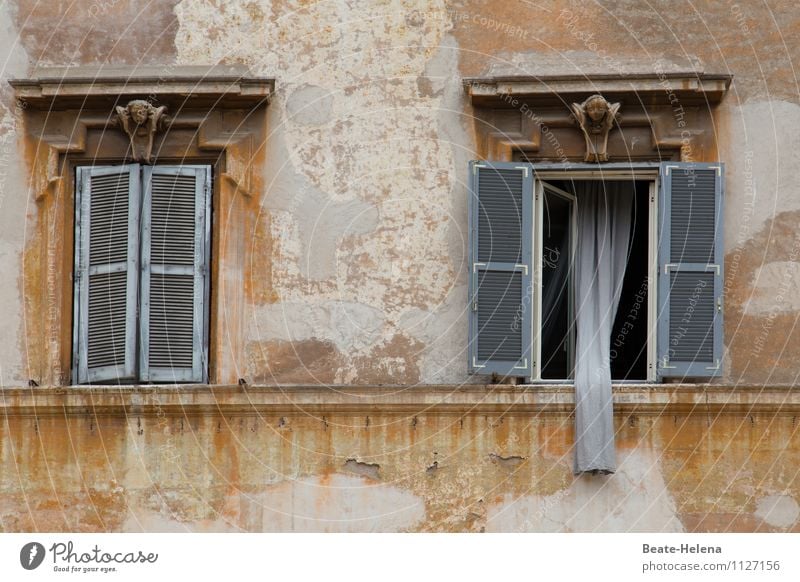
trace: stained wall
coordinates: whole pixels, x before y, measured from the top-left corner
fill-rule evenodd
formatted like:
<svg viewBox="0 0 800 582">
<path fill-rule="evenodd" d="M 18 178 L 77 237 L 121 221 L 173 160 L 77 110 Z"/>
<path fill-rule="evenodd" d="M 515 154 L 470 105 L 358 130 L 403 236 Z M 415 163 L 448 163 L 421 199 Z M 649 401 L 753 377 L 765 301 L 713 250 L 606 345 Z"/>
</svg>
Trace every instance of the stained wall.
<svg viewBox="0 0 800 582">
<path fill-rule="evenodd" d="M 11 1 L 0 7 L 0 45 L 4 57 L 0 93 L 0 301 L 0 382 L 9 389 L 39 378 L 48 344 L 25 303 L 44 279 L 41 209 L 33 199 L 30 169 L 37 152 L 6 79 L 27 76 L 37 65 L 147 65 L 244 64 L 255 74 L 277 78 L 277 92 L 269 106 L 257 208 L 242 237 L 249 243 L 243 284 L 249 296 L 243 311 L 245 350 L 226 367 L 252 384 L 403 385 L 464 385 L 483 381 L 466 375 L 467 238 L 466 163 L 478 155 L 474 115 L 461 81 L 466 76 L 652 72 L 655 66 L 735 75 L 730 92 L 712 114 L 713 156 L 726 164 L 725 225 L 725 386 L 794 384 L 800 347 L 798 318 L 800 190 L 796 187 L 800 94 L 794 72 L 800 16 L 794 3 L 674 2 L 418 2 L 163 1 L 146 4 L 118 0 L 65 3 Z M 630 504 L 641 493 L 648 500 L 646 529 L 796 528 L 797 501 L 797 439 L 793 416 L 765 421 L 741 415 L 716 421 L 696 412 L 620 426 L 622 470 L 609 487 L 572 482 L 565 453 L 571 438 L 568 414 L 552 420 L 521 417 L 501 423 L 468 413 L 463 423 L 423 418 L 415 427 L 361 430 L 362 417 L 344 415 L 333 429 L 313 420 L 227 418 L 205 413 L 189 420 L 177 414 L 161 426 L 117 412 L 106 418 L 9 418 L 0 431 L 3 456 L 2 529 L 378 529 L 382 530 L 631 529 L 637 523 Z M 605 505 L 584 524 L 571 523 L 569 518 L 599 495 Z M 172 439 L 188 475 L 159 457 L 165 439 Z M 770 503 L 795 519 L 787 524 L 770 515 Z M 363 497 L 335 499 L 341 486 Z M 392 425 L 377 411 L 369 422 Z M 447 460 L 431 473 L 436 454 Z"/>
</svg>

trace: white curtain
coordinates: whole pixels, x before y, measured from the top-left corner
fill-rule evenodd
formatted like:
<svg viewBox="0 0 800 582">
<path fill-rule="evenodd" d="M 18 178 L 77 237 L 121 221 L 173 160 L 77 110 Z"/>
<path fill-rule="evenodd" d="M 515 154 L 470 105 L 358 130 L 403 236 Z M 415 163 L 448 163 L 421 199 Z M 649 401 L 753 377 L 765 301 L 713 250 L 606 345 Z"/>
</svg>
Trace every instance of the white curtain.
<svg viewBox="0 0 800 582">
<path fill-rule="evenodd" d="M 615 181 L 580 181 L 576 183 L 577 207 L 577 240 L 576 291 L 577 327 L 575 381 L 576 400 L 574 473 L 612 473 L 616 470 L 610 361 L 610 339 L 622 288 L 628 254 L 634 188 L 631 183 Z"/>
</svg>

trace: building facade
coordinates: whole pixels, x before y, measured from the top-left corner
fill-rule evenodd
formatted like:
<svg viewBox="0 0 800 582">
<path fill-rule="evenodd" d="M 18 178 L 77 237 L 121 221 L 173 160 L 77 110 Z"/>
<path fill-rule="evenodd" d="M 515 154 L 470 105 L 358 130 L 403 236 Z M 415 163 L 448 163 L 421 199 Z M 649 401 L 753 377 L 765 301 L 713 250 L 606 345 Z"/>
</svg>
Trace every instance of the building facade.
<svg viewBox="0 0 800 582">
<path fill-rule="evenodd" d="M 0 196 L 2 296 L 0 472 L 0 530 L 23 531 L 800 531 L 800 500 L 797 375 L 800 196 L 795 179 L 800 100 L 794 69 L 800 14 L 791 3 L 762 8 L 728 1 L 654 7 L 634 0 L 590 7 L 578 2 L 413 2 L 348 3 L 163 1 L 146 6 L 124 0 L 75 2 L 66 7 L 23 1 L 4 4 Z M 610 476 L 572 475 L 575 397 L 568 374 L 550 370 L 542 316 L 547 265 L 558 263 L 543 228 L 557 223 L 545 192 L 571 192 L 569 183 L 582 179 L 635 182 L 638 277 L 624 293 L 612 341 L 620 355 L 612 375 L 618 471 Z M 529 279 L 516 297 L 506 285 L 491 313 L 508 311 L 521 340 L 517 352 L 495 357 L 509 343 L 481 353 L 482 304 L 476 293 L 480 261 L 479 168 L 519 171 L 521 208 L 532 224 L 495 222 L 498 243 L 516 228 L 530 255 L 506 262 Z M 707 201 L 682 227 L 662 221 L 686 208 L 671 177 L 688 167 L 711 179 Z M 709 280 L 678 298 L 670 278 L 684 263 L 698 264 Z M 712 258 L 676 261 L 663 241 L 665 232 L 691 246 L 705 239 Z M 706 330 L 687 353 L 675 347 L 698 326 Z M 564 370 L 578 357 L 566 342 Z"/>
</svg>

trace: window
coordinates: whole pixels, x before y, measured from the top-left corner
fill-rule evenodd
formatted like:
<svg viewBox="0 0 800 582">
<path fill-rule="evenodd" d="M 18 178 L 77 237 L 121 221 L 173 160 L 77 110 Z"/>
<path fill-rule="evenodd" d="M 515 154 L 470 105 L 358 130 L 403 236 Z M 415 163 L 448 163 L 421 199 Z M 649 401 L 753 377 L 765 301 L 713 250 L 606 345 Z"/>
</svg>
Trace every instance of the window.
<svg viewBox="0 0 800 582">
<path fill-rule="evenodd" d="M 211 166 L 131 165 L 78 167 L 76 171 L 76 193 L 73 358 L 73 380 L 78 383 L 125 382 L 207 382 L 210 230 Z"/>
<path fill-rule="evenodd" d="M 722 350 L 722 247 L 720 225 L 723 180 L 721 164 L 680 163 L 583 165 L 472 162 L 470 169 L 470 327 L 469 368 L 472 373 L 523 377 L 532 381 L 567 381 L 572 378 L 575 359 L 576 296 L 575 256 L 579 246 L 575 226 L 576 209 L 592 187 L 627 189 L 633 200 L 627 262 L 611 338 L 611 376 L 616 380 L 653 381 L 670 377 L 708 378 L 719 375 Z"/>
</svg>

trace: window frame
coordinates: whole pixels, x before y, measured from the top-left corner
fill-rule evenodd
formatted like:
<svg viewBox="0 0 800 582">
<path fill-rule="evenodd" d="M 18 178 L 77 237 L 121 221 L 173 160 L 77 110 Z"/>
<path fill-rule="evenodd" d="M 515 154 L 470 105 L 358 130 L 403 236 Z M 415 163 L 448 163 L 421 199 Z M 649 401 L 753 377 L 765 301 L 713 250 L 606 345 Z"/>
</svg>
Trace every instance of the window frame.
<svg viewBox="0 0 800 582">
<path fill-rule="evenodd" d="M 71 331 L 72 341 L 70 348 L 71 366 L 69 374 L 72 385 L 102 385 L 111 383 L 159 385 L 178 385 L 182 384 L 207 385 L 210 381 L 212 366 L 209 356 L 211 349 L 211 336 L 215 320 L 215 314 L 211 300 L 211 295 L 214 246 L 213 228 L 216 188 L 218 177 L 218 161 L 193 159 L 188 164 L 166 158 L 151 164 L 135 163 L 125 160 L 76 159 L 71 161 L 67 170 L 72 177 L 73 222 L 71 227 L 73 272 L 71 289 L 72 295 Z M 144 269 L 145 240 L 150 238 L 143 231 L 145 220 L 144 214 L 150 206 L 150 198 L 147 194 L 147 182 L 151 181 L 154 168 L 168 169 L 168 173 L 180 174 L 182 170 L 204 170 L 205 178 L 199 187 L 204 191 L 205 205 L 201 236 L 203 240 L 203 288 L 199 293 L 202 298 L 203 324 L 199 339 L 200 345 L 200 379 L 169 381 L 159 373 L 154 375 L 146 371 L 143 346 L 149 331 L 143 323 L 143 296 L 142 289 L 148 280 L 149 269 Z M 132 166 L 137 166 L 138 177 L 136 184 L 138 209 L 131 211 L 137 231 L 135 266 L 136 281 L 133 285 L 136 289 L 135 300 L 125 308 L 129 314 L 133 310 L 133 367 L 131 379 L 125 378 L 122 382 L 96 381 L 80 381 L 80 361 L 86 355 L 81 353 L 80 330 L 85 324 L 85 318 L 78 319 L 79 303 L 84 306 L 79 313 L 85 312 L 88 299 L 87 289 L 79 288 L 77 278 L 79 271 L 78 234 L 79 228 L 83 239 L 82 213 L 85 205 L 82 197 L 86 183 L 94 175 L 113 172 Z"/>
<path fill-rule="evenodd" d="M 470 263 L 474 273 L 476 250 L 485 230 L 492 241 L 492 221 L 497 219 L 498 233 L 508 233 L 507 243 L 516 245 L 520 228 L 523 244 L 530 248 L 537 231 L 526 230 L 521 221 L 511 221 L 523 203 L 521 219 L 530 225 L 535 211 L 533 173 L 539 179 L 624 179 L 650 182 L 650 226 L 648 230 L 650 250 L 648 305 L 649 337 L 655 332 L 655 342 L 649 341 L 649 365 L 648 382 L 686 380 L 707 382 L 722 375 L 724 360 L 724 250 L 723 221 L 725 171 L 723 162 L 654 162 L 602 164 L 560 164 L 525 162 L 496 162 L 475 160 L 470 162 Z M 488 307 L 484 307 L 483 325 L 476 325 L 483 288 L 473 275 L 469 280 L 471 307 L 468 345 L 470 358 L 485 336 L 489 346 L 501 345 L 510 338 L 508 314 L 515 310 L 524 320 L 523 328 L 530 337 L 534 331 L 533 309 L 525 309 L 525 304 L 540 304 L 540 296 L 534 298 L 534 285 L 527 287 L 521 297 L 492 284 L 487 288 Z M 485 361 L 493 366 L 489 373 L 541 383 L 560 382 L 537 378 L 532 365 L 520 373 L 522 367 L 507 365 L 509 361 L 489 358 Z M 532 177 L 520 187 L 519 178 L 506 177 L 508 184 L 488 183 L 485 190 L 475 178 L 483 168 L 490 172 L 517 172 Z M 708 287 L 707 277 L 699 277 L 693 289 L 688 284 L 686 278 L 668 277 L 671 272 L 713 273 L 713 285 Z M 510 352 L 520 363 L 524 355 L 533 353 L 533 340 L 528 344 L 513 346 L 517 352 Z M 488 366 L 476 366 L 472 358 L 468 366 L 470 374 L 486 373 Z M 488 221 L 477 230 L 475 219 L 479 207 Z M 542 258 L 539 250 L 536 263 L 530 259 L 530 271 L 541 267 Z M 669 173 L 673 170 L 682 170 L 682 178 L 676 183 Z M 664 244 L 673 236 L 679 237 L 680 246 Z M 483 205 L 483 199 L 496 217 L 490 219 Z M 496 312 L 501 315 L 498 322 L 486 318 Z M 683 314 L 679 328 L 675 316 L 679 313 Z M 491 255 L 483 253 L 484 260 L 492 262 Z M 638 379 L 618 383 L 640 383 Z M 512 198 L 523 202 L 508 204 Z M 685 335 L 687 348 L 681 345 Z M 658 260 L 651 260 L 655 251 Z M 536 363 L 531 356 L 526 361 Z"/>
<path fill-rule="evenodd" d="M 534 312 L 535 316 L 532 320 L 534 375 L 525 380 L 533 384 L 573 384 L 575 379 L 545 379 L 541 378 L 542 286 L 541 273 L 543 257 L 542 239 L 543 201 L 543 185 L 549 180 L 640 180 L 649 182 L 648 243 L 648 270 L 647 319 L 648 338 L 647 353 L 647 377 L 642 379 L 614 380 L 615 384 L 639 384 L 643 382 L 654 383 L 658 381 L 657 353 L 658 325 L 658 219 L 659 197 L 661 191 L 660 162 L 591 164 L 569 163 L 565 164 L 528 162 L 532 166 L 534 185 L 534 223 L 536 227 L 533 232 L 533 269 L 535 273 L 533 291 Z"/>
</svg>

